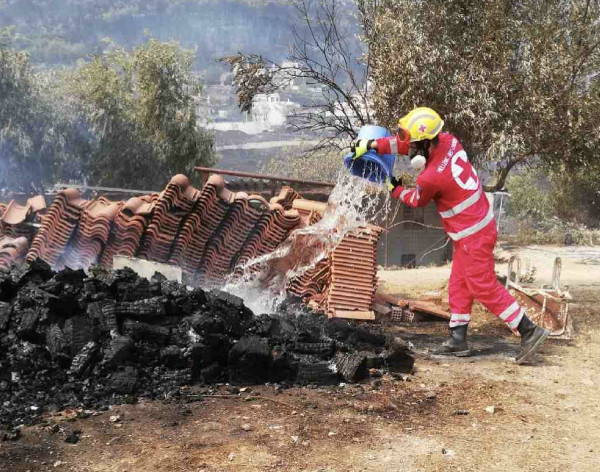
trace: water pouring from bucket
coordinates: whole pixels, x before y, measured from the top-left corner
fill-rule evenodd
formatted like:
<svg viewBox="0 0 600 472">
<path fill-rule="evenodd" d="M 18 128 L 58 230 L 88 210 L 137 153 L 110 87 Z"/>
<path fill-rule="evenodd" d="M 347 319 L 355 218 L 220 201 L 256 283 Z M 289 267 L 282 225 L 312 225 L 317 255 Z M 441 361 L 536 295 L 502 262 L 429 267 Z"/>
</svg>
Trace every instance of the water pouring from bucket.
<svg viewBox="0 0 600 472">
<path fill-rule="evenodd" d="M 284 243 L 274 251 L 251 260 L 240 267 L 242 274 L 231 278 L 222 289 L 242 298 L 248 307 L 257 313 L 277 313 L 278 308 L 288 295 L 287 288 L 290 281 L 313 268 L 333 251 L 347 233 L 368 224 L 377 223 L 380 213 L 388 211 L 386 204 L 389 200 L 388 194 L 381 193 L 377 198 L 369 194 L 369 188 L 373 185 L 367 179 L 359 178 L 344 170 L 340 169 L 336 184 L 329 197 L 327 208 L 321 219 L 317 223 L 295 230 Z"/>
<path fill-rule="evenodd" d="M 344 165 L 348 168 L 353 175 L 363 178 L 375 183 L 383 183 L 393 177 L 393 168 L 397 157 L 393 154 L 378 155 L 375 150 L 369 150 L 359 158 L 355 158 L 355 154 L 352 152 L 346 155 L 343 160 Z M 383 127 L 372 125 L 365 125 L 359 131 L 357 139 L 377 139 L 391 136 L 388 130 Z"/>
</svg>

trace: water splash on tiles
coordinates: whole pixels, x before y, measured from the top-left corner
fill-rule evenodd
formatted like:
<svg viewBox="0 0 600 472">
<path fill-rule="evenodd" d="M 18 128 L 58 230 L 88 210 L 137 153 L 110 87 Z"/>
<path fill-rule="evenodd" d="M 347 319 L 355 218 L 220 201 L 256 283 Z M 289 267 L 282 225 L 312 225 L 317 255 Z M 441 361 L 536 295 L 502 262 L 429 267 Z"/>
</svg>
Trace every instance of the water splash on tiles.
<svg viewBox="0 0 600 472">
<path fill-rule="evenodd" d="M 353 176 L 344 169 L 338 175 L 337 182 L 329 198 L 327 210 L 320 221 L 313 225 L 296 230 L 282 245 L 273 252 L 248 261 L 242 268 L 243 275 L 227 282 L 223 289 L 244 299 L 247 306 L 257 313 L 275 313 L 287 296 L 286 289 L 290 281 L 311 269 L 339 244 L 345 234 L 367 224 L 381 223 L 381 215 L 385 215 L 389 210 L 391 205 L 388 192 L 380 192 L 378 187 L 364 179 Z"/>
</svg>

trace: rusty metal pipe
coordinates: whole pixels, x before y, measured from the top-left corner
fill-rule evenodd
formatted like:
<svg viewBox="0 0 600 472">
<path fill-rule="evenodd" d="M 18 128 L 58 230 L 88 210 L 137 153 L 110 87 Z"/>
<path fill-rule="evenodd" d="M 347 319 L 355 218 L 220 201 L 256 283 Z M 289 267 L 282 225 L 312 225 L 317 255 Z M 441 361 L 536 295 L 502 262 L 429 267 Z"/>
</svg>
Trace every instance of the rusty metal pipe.
<svg viewBox="0 0 600 472">
<path fill-rule="evenodd" d="M 255 179 L 261 179 L 265 180 L 286 182 L 333 188 L 336 184 L 329 182 L 322 182 L 314 181 L 292 178 L 262 174 L 220 169 L 201 167 L 194 167 L 194 171 L 205 173 L 214 173 L 239 177 L 245 177 Z"/>
</svg>

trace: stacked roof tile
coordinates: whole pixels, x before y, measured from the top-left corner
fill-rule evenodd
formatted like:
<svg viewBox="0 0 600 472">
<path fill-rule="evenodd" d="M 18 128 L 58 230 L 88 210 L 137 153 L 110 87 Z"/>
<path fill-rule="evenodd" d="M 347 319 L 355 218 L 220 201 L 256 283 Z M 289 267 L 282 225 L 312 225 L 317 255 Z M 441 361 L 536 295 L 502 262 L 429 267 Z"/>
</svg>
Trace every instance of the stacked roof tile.
<svg viewBox="0 0 600 472">
<path fill-rule="evenodd" d="M 270 210 L 261 216 L 248 236 L 245 244 L 239 254 L 237 260 L 237 264 L 238 268 L 245 266 L 251 260 L 272 252 L 280 246 L 288 237 L 292 231 L 302 225 L 302 221 L 297 210 L 286 210 L 279 204 L 270 204 Z M 254 265 L 252 271 L 257 271 L 261 269 L 261 265 Z"/>
<path fill-rule="evenodd" d="M 79 191 L 75 189 L 67 189 L 58 192 L 47 213 L 43 218 L 41 226 L 32 242 L 31 247 L 27 255 L 26 259 L 30 261 L 40 258 L 44 260 L 52 266 L 56 265 L 59 259 L 63 254 L 74 232 L 77 227 L 83 210 L 89 201 L 82 199 Z"/>
<path fill-rule="evenodd" d="M 14 238 L 25 237 L 29 240 L 33 237 L 35 230 L 31 223 L 35 222 L 43 213 L 46 208 L 45 200 L 43 196 L 38 196 L 28 199 L 25 205 L 19 205 L 13 200 L 3 207 L 0 211 L 0 233 Z"/>
<path fill-rule="evenodd" d="M 86 268 L 95 262 L 110 266 L 115 255 L 136 256 L 150 260 L 180 266 L 187 274 L 203 284 L 217 284 L 231 273 L 241 274 L 249 262 L 253 260 L 252 273 L 264 267 L 254 262 L 262 256 L 274 252 L 298 228 L 318 223 L 327 208 L 326 204 L 303 199 L 291 187 L 285 187 L 269 203 L 262 197 L 228 190 L 223 179 L 217 175 L 211 176 L 201 190 L 193 187 L 187 177 L 176 174 L 161 193 L 132 198 L 125 202 L 112 202 L 103 197 L 90 201 L 84 200 L 76 189 L 60 190 L 47 212 L 26 256 L 27 260 L 41 258 L 56 268 Z M 331 316 L 339 316 L 346 312 L 365 313 L 370 310 L 376 285 L 376 249 L 381 228 L 369 226 L 347 233 L 334 251 L 327 251 L 321 240 L 308 232 L 296 233 L 297 237 L 290 239 L 290 258 L 273 262 L 270 271 L 294 271 L 322 253 L 321 259 L 289 283 L 288 290 Z M 0 208 L 2 227 L 13 231 L 0 249 L 0 266 L 22 259 L 27 247 L 27 239 L 14 239 L 14 230 L 42 209 L 42 200 L 37 199 L 22 207 L 12 203 Z"/>
<path fill-rule="evenodd" d="M 159 196 L 158 192 L 151 194 L 132 198 L 123 204 L 116 216 L 113 223 L 113 229 L 106 244 L 101 260 L 102 265 L 111 267 L 114 255 L 121 255 L 132 257 L 136 255 L 143 235 L 149 224 L 155 203 Z"/>
<path fill-rule="evenodd" d="M 143 237 L 139 254 L 142 258 L 163 263 L 168 261 L 179 234 L 180 227 L 193 209 L 201 194 L 199 190 L 193 187 L 186 176 L 179 174 L 173 177 L 165 189 L 159 196 L 154 205 L 154 210 L 148 227 Z"/>
<path fill-rule="evenodd" d="M 301 199 L 300 195 L 292 188 L 287 186 L 283 186 L 278 196 L 272 198 L 270 201 L 271 204 L 278 204 L 282 206 L 286 210 L 291 210 L 293 203 L 296 199 Z"/>
<path fill-rule="evenodd" d="M 8 236 L 4 236 L 0 238 L 0 268 L 7 268 L 14 263 L 19 263 L 23 261 L 28 249 L 28 239 L 25 237 L 12 238 Z"/>
<path fill-rule="evenodd" d="M 318 222 L 322 217 L 327 207 L 326 203 L 317 202 L 309 200 L 301 199 L 296 199 L 292 204 L 292 208 L 298 212 L 302 220 L 305 225 L 312 225 Z"/>
<path fill-rule="evenodd" d="M 373 303 L 377 282 L 377 246 L 383 229 L 376 226 L 368 225 L 345 234 L 341 241 L 332 253 L 331 278 L 327 302 L 328 314 L 332 316 L 339 316 L 339 312 L 356 310 L 365 312 L 369 312 Z"/>
<path fill-rule="evenodd" d="M 306 300 L 312 308 L 325 312 L 331 317 L 353 317 L 365 319 L 372 319 L 374 315 L 371 310 L 377 284 L 377 268 L 376 264 L 377 246 L 383 229 L 376 226 L 369 225 L 347 232 L 338 245 L 314 266 L 289 282 L 288 288 L 289 292 Z"/>
<path fill-rule="evenodd" d="M 187 273 L 195 273 L 199 271 L 204 259 L 207 247 L 214 234 L 218 233 L 218 229 L 224 222 L 225 217 L 236 198 L 236 194 L 226 189 L 224 180 L 219 175 L 214 175 L 209 178 L 200 195 L 196 204 L 182 226 L 180 236 L 175 243 L 173 253 L 170 259 L 170 263 L 181 266 Z M 241 194 L 239 201 L 248 195 Z"/>
<path fill-rule="evenodd" d="M 215 283 L 221 280 L 233 270 L 242 250 L 247 246 L 247 239 L 257 225 L 260 219 L 269 212 L 269 205 L 266 200 L 259 196 L 249 196 L 242 192 L 238 192 L 223 219 L 221 224 L 209 240 L 198 273 L 200 280 L 209 283 Z"/>
<path fill-rule="evenodd" d="M 109 238 L 113 222 L 122 205 L 122 202 L 112 202 L 103 197 L 97 199 L 88 203 L 82 210 L 78 227 L 73 239 L 57 263 L 58 268 L 69 267 L 73 269 L 86 269 L 91 265 L 97 262 Z"/>
<path fill-rule="evenodd" d="M 330 257 L 325 257 L 317 262 L 314 268 L 309 269 L 299 276 L 291 280 L 288 286 L 288 291 L 294 295 L 303 298 L 311 298 L 320 294 L 324 294 L 328 291 L 331 280 L 331 261 Z"/>
</svg>

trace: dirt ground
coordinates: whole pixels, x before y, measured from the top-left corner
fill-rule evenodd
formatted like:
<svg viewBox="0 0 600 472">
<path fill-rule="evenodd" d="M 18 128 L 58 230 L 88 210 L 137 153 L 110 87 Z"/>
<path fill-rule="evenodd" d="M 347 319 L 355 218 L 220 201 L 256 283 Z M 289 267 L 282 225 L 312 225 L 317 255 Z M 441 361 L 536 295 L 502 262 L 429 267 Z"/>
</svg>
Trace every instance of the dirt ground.
<svg viewBox="0 0 600 472">
<path fill-rule="evenodd" d="M 563 257 L 562 283 L 570 285 L 575 301 L 571 307 L 575 330 L 573 340 L 549 340 L 535 363 L 523 367 L 513 364 L 519 341 L 500 323 L 478 306 L 471 328 L 476 356 L 465 359 L 436 358 L 429 353 L 445 337 L 446 327 L 443 323 L 406 324 L 392 328 L 416 346 L 415 374 L 397 378 L 387 375 L 359 384 L 316 389 L 294 388 L 279 392 L 272 386 L 254 387 L 234 398 L 190 398 L 190 402 L 166 400 L 113 407 L 109 412 L 70 422 L 68 413 L 48 417 L 48 424 L 23 429 L 21 440 L 0 443 L 0 471 L 92 471 L 96 472 L 173 471 L 478 471 L 599 471 L 600 465 L 600 316 L 597 309 L 600 298 L 600 249 L 529 248 L 516 250 L 538 268 L 536 283 L 549 283 L 554 256 Z M 383 285 L 399 295 L 442 288 L 449 272 L 449 267 L 379 273 Z M 66 444 L 65 437 L 74 430 L 82 431 L 78 444 Z M 111 422 L 110 416 L 120 415 L 120 422 Z M 229 394 L 227 385 L 222 387 L 222 394 Z"/>
</svg>

